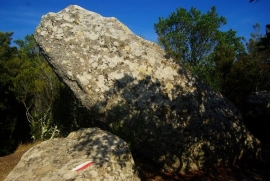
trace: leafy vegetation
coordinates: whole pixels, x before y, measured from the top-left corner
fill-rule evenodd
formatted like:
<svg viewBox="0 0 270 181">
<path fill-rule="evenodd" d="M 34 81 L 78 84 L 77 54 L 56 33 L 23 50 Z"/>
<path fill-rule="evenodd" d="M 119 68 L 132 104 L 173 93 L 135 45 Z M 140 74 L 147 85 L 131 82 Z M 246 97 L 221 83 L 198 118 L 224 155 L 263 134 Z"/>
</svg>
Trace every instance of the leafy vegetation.
<svg viewBox="0 0 270 181">
<path fill-rule="evenodd" d="M 178 61 L 183 63 L 187 63 L 193 66 L 205 59 L 214 48 L 218 42 L 218 34 L 219 36 L 218 28 L 222 25 L 226 24 L 226 20 L 225 17 L 220 17 L 217 15 L 216 8 L 212 7 L 206 14 L 202 14 L 201 11 L 197 10 L 196 8 L 192 7 L 189 12 L 183 8 L 178 9 L 174 12 L 167 18 L 159 18 L 159 22 L 154 25 L 155 30 L 158 35 L 158 40 L 160 45 L 172 56 Z"/>
<path fill-rule="evenodd" d="M 16 75 L 18 69 L 20 65 L 18 61 L 17 52 L 16 47 L 12 47 L 10 46 L 12 38 L 13 33 L 9 32 L 6 33 L 0 32 L 0 112 L 1 116 L 0 127 L 0 143 L 1 147 L 0 151 L 0 155 L 4 155 L 15 149 L 19 141 L 22 142 L 26 141 L 30 131 L 29 131 L 26 120 L 24 115 L 23 106 L 16 98 L 15 93 L 11 89 L 13 86 L 13 79 Z"/>
<path fill-rule="evenodd" d="M 41 54 L 33 36 L 34 35 L 27 35 L 24 40 L 14 40 L 15 46 L 11 46 L 11 42 L 13 33 L 6 33 L 0 32 L 0 111 L 1 117 L 0 125 L 1 137 L 0 142 L 1 146 L 0 151 L 0 155 L 5 155 L 13 151 L 19 143 L 49 139 L 55 136 L 63 135 L 85 124 L 77 120 L 83 120 L 81 115 L 85 115 L 83 109 L 79 107 L 77 101 L 70 91 L 58 78 L 47 63 Z M 89 120 L 84 118 L 85 121 Z"/>
</svg>

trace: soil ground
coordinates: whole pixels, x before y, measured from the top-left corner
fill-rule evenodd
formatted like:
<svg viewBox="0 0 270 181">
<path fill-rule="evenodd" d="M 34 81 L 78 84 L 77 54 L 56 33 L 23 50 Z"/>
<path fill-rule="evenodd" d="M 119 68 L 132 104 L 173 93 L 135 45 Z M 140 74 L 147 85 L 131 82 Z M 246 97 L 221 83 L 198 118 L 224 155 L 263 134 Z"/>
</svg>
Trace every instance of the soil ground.
<svg viewBox="0 0 270 181">
<path fill-rule="evenodd" d="M 140 177 L 142 181 L 164 181 L 162 180 L 171 181 L 207 181 L 211 180 L 224 181 L 251 181 L 260 180 L 264 181 L 270 180 L 270 144 L 262 144 L 262 161 L 260 164 L 247 167 L 239 167 L 235 166 L 231 167 L 217 167 L 210 169 L 204 170 L 200 170 L 195 172 L 191 172 L 184 175 L 175 174 L 163 172 L 160 168 L 150 161 L 139 157 L 134 159 L 135 160 Z M 2 157 L 0 157 L 0 180 L 4 180 L 4 179 L 8 174 L 16 165 L 19 161 L 21 157 L 27 150 L 33 146 L 32 144 L 25 146 L 21 146 L 21 148 L 17 149 L 13 154 Z"/>
</svg>

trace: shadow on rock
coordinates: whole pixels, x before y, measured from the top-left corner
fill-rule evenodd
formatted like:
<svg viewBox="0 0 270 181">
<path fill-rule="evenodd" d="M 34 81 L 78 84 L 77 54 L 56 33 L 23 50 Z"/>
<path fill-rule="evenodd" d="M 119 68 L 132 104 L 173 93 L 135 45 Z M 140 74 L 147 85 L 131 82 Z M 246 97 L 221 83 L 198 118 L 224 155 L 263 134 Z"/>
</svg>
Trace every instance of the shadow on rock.
<svg viewBox="0 0 270 181">
<path fill-rule="evenodd" d="M 42 142 L 42 143 L 35 146 L 29 150 L 22 156 L 21 160 L 18 164 L 7 177 L 4 181 L 15 180 L 83 180 L 87 179 L 94 180 L 140 180 L 137 173 L 133 159 L 128 146 L 126 142 L 120 138 L 110 133 L 97 128 L 90 128 L 86 129 L 81 129 L 75 132 L 70 133 L 68 137 L 63 139 L 57 138 Z"/>
<path fill-rule="evenodd" d="M 107 100 L 96 104 L 93 108 L 94 112 L 102 112 L 103 107 L 111 106 L 111 109 L 100 114 L 99 118 L 110 126 L 112 132 L 127 141 L 135 151 L 141 153 L 147 158 L 151 158 L 167 171 L 182 172 L 190 171 L 219 165 L 230 165 L 238 163 L 242 161 L 247 162 L 257 160 L 260 156 L 260 148 L 259 143 L 246 129 L 241 120 L 241 116 L 237 109 L 225 98 L 222 95 L 215 92 L 195 78 L 191 78 L 187 75 L 186 90 L 182 87 L 172 88 L 168 91 L 168 87 L 164 86 L 164 82 L 153 81 L 149 75 L 140 81 L 126 74 L 123 78 L 116 81 L 114 88 L 105 93 Z M 110 99 L 120 93 L 122 100 L 114 106 L 110 105 Z M 178 71 L 186 71 L 184 68 Z M 175 93 L 174 89 L 180 92 Z"/>
</svg>

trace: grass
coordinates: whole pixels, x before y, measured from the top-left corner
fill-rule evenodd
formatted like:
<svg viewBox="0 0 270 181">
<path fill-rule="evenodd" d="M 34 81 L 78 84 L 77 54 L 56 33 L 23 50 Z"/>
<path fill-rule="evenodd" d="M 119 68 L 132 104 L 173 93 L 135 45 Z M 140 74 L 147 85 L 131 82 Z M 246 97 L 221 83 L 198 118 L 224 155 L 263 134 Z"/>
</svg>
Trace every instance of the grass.
<svg viewBox="0 0 270 181">
<path fill-rule="evenodd" d="M 24 152 L 28 150 L 34 146 L 42 142 L 34 142 L 34 143 L 20 144 L 17 148 L 14 153 Z"/>
<path fill-rule="evenodd" d="M 0 181 L 4 180 L 7 176 L 17 164 L 20 160 L 22 155 L 28 150 L 39 143 L 41 142 L 33 142 L 35 143 L 20 144 L 17 148 L 14 153 L 3 157 L 0 157 Z"/>
</svg>

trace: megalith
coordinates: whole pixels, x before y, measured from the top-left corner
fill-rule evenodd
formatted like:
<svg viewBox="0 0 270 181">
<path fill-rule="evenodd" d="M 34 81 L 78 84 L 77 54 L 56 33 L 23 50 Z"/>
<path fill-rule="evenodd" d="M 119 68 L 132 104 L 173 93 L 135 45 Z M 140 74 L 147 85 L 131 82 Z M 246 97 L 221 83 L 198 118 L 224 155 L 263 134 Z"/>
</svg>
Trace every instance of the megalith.
<svg viewBox="0 0 270 181">
<path fill-rule="evenodd" d="M 100 121 L 104 122 L 142 154 L 151 159 L 168 171 L 183 172 L 199 169 L 205 167 L 217 165 L 227 165 L 249 160 L 256 160 L 260 158 L 260 142 L 246 129 L 241 120 L 241 115 L 235 106 L 219 93 L 215 92 L 190 73 L 187 69 L 168 57 L 163 49 L 154 43 L 137 36 L 128 28 L 115 18 L 106 18 L 75 5 L 71 5 L 57 13 L 49 13 L 43 16 L 40 23 L 36 29 L 34 36 L 43 53 L 55 71 L 68 86 L 87 109 Z"/>
<path fill-rule="evenodd" d="M 86 129 L 81 129 L 75 132 L 70 133 L 67 138 L 55 138 L 41 143 L 28 150 L 22 157 L 20 161 L 14 169 L 10 172 L 5 181 L 9 181 L 14 180 L 18 181 L 35 180 L 48 180 L 52 181 L 67 180 L 92 180 L 90 181 L 99 180 L 120 180 L 124 181 L 129 180 L 139 181 L 140 179 L 137 174 L 134 162 L 128 146 L 126 142 L 120 138 L 110 133 L 97 128 L 88 128 Z"/>
</svg>

